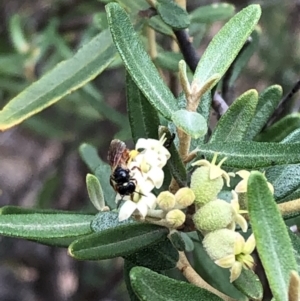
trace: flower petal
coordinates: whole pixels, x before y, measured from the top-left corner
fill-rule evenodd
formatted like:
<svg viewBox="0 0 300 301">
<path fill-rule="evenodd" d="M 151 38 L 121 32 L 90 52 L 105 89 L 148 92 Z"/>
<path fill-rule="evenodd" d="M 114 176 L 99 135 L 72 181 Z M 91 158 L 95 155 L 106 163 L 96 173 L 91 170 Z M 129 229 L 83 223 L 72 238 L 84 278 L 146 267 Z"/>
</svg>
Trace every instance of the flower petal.
<svg viewBox="0 0 300 301">
<path fill-rule="evenodd" d="M 214 261 L 217 265 L 223 268 L 228 268 L 232 267 L 235 262 L 235 257 L 232 253 L 231 255 L 228 255 L 224 257 Z"/>
<path fill-rule="evenodd" d="M 251 254 L 254 250 L 256 245 L 255 238 L 253 234 L 251 234 L 247 240 L 244 246 L 243 251 L 244 254 Z"/>
<path fill-rule="evenodd" d="M 132 200 L 127 200 L 122 206 L 119 212 L 119 221 L 122 221 L 128 219 L 133 213 L 137 208 L 137 204 L 131 201 Z"/>
<path fill-rule="evenodd" d="M 236 280 L 240 275 L 242 270 L 242 265 L 241 263 L 236 261 L 233 265 L 231 269 L 230 270 L 230 282 L 232 282 Z"/>
<path fill-rule="evenodd" d="M 158 167 L 153 167 L 155 168 L 151 168 L 149 172 L 147 173 L 147 177 L 151 180 L 156 188 L 160 188 L 162 186 L 164 179 L 164 173 L 162 169 Z"/>
<path fill-rule="evenodd" d="M 137 204 L 137 209 L 140 213 L 140 214 L 144 219 L 145 217 L 146 216 L 148 211 L 148 207 L 146 203 L 146 202 L 139 201 Z"/>
</svg>

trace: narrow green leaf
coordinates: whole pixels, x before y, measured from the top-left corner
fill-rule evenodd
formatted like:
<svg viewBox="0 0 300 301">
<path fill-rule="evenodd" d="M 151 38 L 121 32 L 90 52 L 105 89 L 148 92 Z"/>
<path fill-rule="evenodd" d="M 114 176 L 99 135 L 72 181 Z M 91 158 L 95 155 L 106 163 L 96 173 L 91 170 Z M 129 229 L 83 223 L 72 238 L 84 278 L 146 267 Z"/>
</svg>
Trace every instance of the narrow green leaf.
<svg viewBox="0 0 300 301">
<path fill-rule="evenodd" d="M 116 194 L 109 182 L 111 172 L 111 168 L 108 164 L 103 162 L 98 155 L 97 150 L 94 146 L 86 143 L 82 143 L 79 149 L 79 152 L 82 159 L 98 179 L 101 185 L 103 191 L 105 202 L 110 208 L 116 208 L 115 199 Z"/>
<path fill-rule="evenodd" d="M 133 290 L 131 285 L 130 278 L 129 274 L 131 269 L 136 266 L 136 265 L 131 262 L 130 261 L 125 259 L 124 262 L 124 279 L 126 286 L 127 291 L 130 298 L 130 301 L 140 301 L 140 300 L 135 294 Z"/>
<path fill-rule="evenodd" d="M 214 4 L 203 6 L 201 6 L 194 10 L 190 13 L 190 19 L 192 23 L 212 23 L 216 21 L 226 20 L 233 16 L 235 11 L 235 6 L 227 3 L 214 3 Z"/>
<path fill-rule="evenodd" d="M 174 247 L 179 251 L 185 251 L 185 242 L 182 237 L 180 233 L 181 232 L 176 231 L 172 233 L 170 233 L 169 238 Z"/>
<path fill-rule="evenodd" d="M 151 17 L 148 21 L 148 25 L 152 28 L 158 32 L 171 37 L 174 38 L 175 36 L 173 31 L 171 27 L 165 23 L 159 15 Z"/>
<path fill-rule="evenodd" d="M 57 247 L 64 248 L 68 248 L 71 243 L 78 239 L 86 236 L 87 235 L 92 233 L 92 231 L 90 231 L 90 232 L 83 235 L 80 235 L 71 237 L 53 238 L 46 238 L 30 239 L 30 241 L 33 241 L 44 245 Z"/>
<path fill-rule="evenodd" d="M 158 115 L 156 111 L 140 91 L 131 77 L 127 72 L 126 75 L 126 88 L 127 108 L 131 130 L 132 136 L 135 144 L 139 138 L 149 138 L 158 139 L 158 128 L 160 123 Z"/>
<path fill-rule="evenodd" d="M 181 187 L 185 187 L 187 182 L 187 175 L 186 168 L 184 164 L 174 143 L 170 143 L 172 144 L 168 147 L 168 149 L 171 155 L 170 159 L 167 162 L 167 166 L 173 176 L 179 185 Z M 172 139 L 172 135 L 168 128 L 166 127 L 160 127 L 160 135 L 161 137 L 164 132 L 168 141 L 169 140 Z M 169 186 L 169 181 L 168 184 Z"/>
<path fill-rule="evenodd" d="M 128 224 L 135 223 L 137 223 L 134 219 L 130 218 L 120 222 L 118 219 L 118 212 L 114 211 L 109 211 L 107 212 L 99 212 L 95 217 L 91 223 L 91 229 L 95 232 L 101 232 L 108 229 L 113 228 L 114 228 Z"/>
<path fill-rule="evenodd" d="M 300 114 L 296 113 L 298 114 L 293 114 L 286 116 L 277 122 L 266 129 L 266 130 L 255 137 L 255 141 L 274 142 L 279 142 L 281 141 L 292 132 L 300 127 Z"/>
<path fill-rule="evenodd" d="M 260 133 L 260 132 L 267 122 L 274 111 L 277 107 L 281 99 L 282 95 L 282 90 L 281 86 L 277 85 L 273 85 L 264 90 L 259 96 L 258 102 L 255 114 L 248 128 L 245 138 L 245 140 L 252 140 L 256 135 Z"/>
<path fill-rule="evenodd" d="M 59 214 L 57 213 L 66 214 L 74 214 L 74 211 L 70 211 L 64 210 L 52 209 L 34 208 L 28 208 L 24 207 L 7 205 L 0 208 L 0 215 L 17 214 L 32 214 L 36 213 L 53 214 Z M 86 213 L 84 212 L 76 212 L 76 214 L 81 214 L 86 215 Z"/>
<path fill-rule="evenodd" d="M 7 236 L 11 236 L 31 239 L 42 238 L 56 238 L 76 236 L 86 234 L 91 232 L 90 226 L 93 216 L 80 214 L 70 214 L 58 213 L 54 214 L 44 213 L 32 213 L 30 214 L 18 214 L 0 215 L 0 234 Z"/>
<path fill-rule="evenodd" d="M 142 266 L 150 269 L 156 271 L 163 271 L 171 269 L 175 267 L 179 259 L 179 255 L 177 250 L 174 247 L 168 238 L 167 239 L 152 245 L 148 247 L 125 257 L 128 260 L 138 266 Z"/>
<path fill-rule="evenodd" d="M 4 131 L 9 128 L 20 123 L 24 120 L 48 107 L 73 91 L 78 89 L 101 73 L 117 56 L 114 46 L 108 41 L 109 35 L 109 31 L 103 31 L 83 47 L 71 58 L 58 64 L 53 70 L 49 72 L 40 79 L 31 85 L 9 102 L 0 112 L 0 130 Z"/>
<path fill-rule="evenodd" d="M 289 134 L 282 140 L 281 139 L 280 143 L 299 143 L 300 141 L 300 128 L 297 129 L 293 131 Z"/>
<path fill-rule="evenodd" d="M 244 294 L 250 299 L 253 300 L 258 300 L 256 301 L 262 300 L 263 296 L 263 288 L 261 283 L 257 275 L 251 270 L 247 269 L 243 269 L 240 275 L 237 280 L 234 281 L 233 284 L 236 288 Z"/>
<path fill-rule="evenodd" d="M 168 233 L 168 229 L 163 227 L 157 226 L 151 224 L 141 223 L 137 224 L 134 223 L 130 224 L 126 224 L 117 228 L 113 228 L 89 235 L 72 243 L 69 248 L 70 255 L 81 260 L 100 260 L 129 255 L 142 249 L 152 244 L 154 244 L 166 238 Z"/>
<path fill-rule="evenodd" d="M 291 164 L 300 163 L 300 152 L 299 154 L 300 143 L 285 144 L 273 143 L 240 141 L 236 142 L 215 142 L 199 146 L 199 149 L 197 159 L 201 159 L 203 155 L 210 161 L 216 152 L 220 153 L 217 158 L 221 159 L 227 156 L 227 159 L 222 166 L 251 169 L 263 167 L 267 167 L 277 165 Z"/>
<path fill-rule="evenodd" d="M 183 59 L 183 57 L 181 53 L 178 53 L 169 51 L 165 51 L 163 52 L 159 52 L 157 56 L 154 60 L 155 64 L 160 67 L 164 69 L 169 70 L 174 72 L 178 72 L 179 69 L 178 66 L 179 61 Z"/>
<path fill-rule="evenodd" d="M 192 112 L 185 110 L 178 110 L 172 114 L 172 120 L 176 126 L 184 131 L 184 132 L 188 134 L 193 138 L 197 138 L 201 137 L 206 134 L 207 130 L 207 125 L 206 121 L 203 116 L 196 112 Z"/>
<path fill-rule="evenodd" d="M 287 196 L 300 187 L 300 164 L 291 164 L 293 165 L 277 166 L 271 167 L 266 170 L 266 176 L 269 182 L 273 184 L 274 190 L 274 197 L 276 201 L 280 200 Z"/>
<path fill-rule="evenodd" d="M 194 301 L 200 301 L 198 300 L 207 301 L 221 301 L 221 298 L 206 290 L 185 282 L 175 280 L 159 274 L 148 269 L 143 267 L 133 267 L 130 272 L 131 285 L 136 295 L 143 301 L 183 301 L 183 295 L 185 300 Z"/>
<path fill-rule="evenodd" d="M 194 74 L 194 80 L 197 80 L 200 86 L 204 85 L 211 76 L 215 74 L 219 74 L 223 76 L 237 55 L 247 39 L 253 30 L 259 19 L 261 14 L 261 10 L 259 5 L 251 5 L 242 10 L 231 19 L 224 26 L 213 39 L 202 56 Z"/>
<path fill-rule="evenodd" d="M 285 225 L 278 208 L 268 187 L 267 182 L 263 174 L 259 172 L 253 171 L 250 175 L 248 182 L 247 192 L 249 216 L 256 242 L 256 246 L 272 292 L 275 300 L 288 301 L 288 289 L 290 274 L 291 270 L 297 270 L 297 266 L 292 245 Z"/>
<path fill-rule="evenodd" d="M 259 38 L 261 34 L 261 29 L 257 26 L 254 31 L 252 33 L 250 37 L 251 38 L 248 44 L 245 44 L 242 49 L 243 49 L 239 54 L 237 58 L 234 62 L 233 70 L 229 81 L 229 86 L 234 88 L 234 84 L 252 56 L 257 50 L 259 45 Z"/>
<path fill-rule="evenodd" d="M 254 115 L 258 100 L 258 94 L 256 90 L 253 89 L 246 92 L 236 99 L 219 121 L 210 139 L 210 143 L 216 141 L 220 142 L 222 141 L 226 142 L 233 141 L 241 141 L 244 137 L 250 122 Z"/>
<path fill-rule="evenodd" d="M 160 112 L 165 118 L 170 119 L 173 112 L 177 110 L 176 104 L 176 100 L 170 90 L 165 84 L 144 48 L 143 45 L 133 27 L 128 16 L 122 8 L 117 3 L 108 3 L 106 7 L 109 25 L 116 47 L 124 63 L 127 70 L 136 84 L 154 108 Z"/>
<path fill-rule="evenodd" d="M 98 179 L 98 178 L 91 174 L 87 174 L 86 179 L 86 183 L 89 197 L 94 206 L 98 211 L 102 211 L 105 205 L 104 197 L 102 188 Z"/>
<path fill-rule="evenodd" d="M 183 29 L 188 27 L 190 23 L 189 16 L 187 12 L 181 7 L 172 0 L 156 0 L 156 8 L 158 13 L 161 17 L 164 22 L 172 28 L 177 29 Z"/>
</svg>

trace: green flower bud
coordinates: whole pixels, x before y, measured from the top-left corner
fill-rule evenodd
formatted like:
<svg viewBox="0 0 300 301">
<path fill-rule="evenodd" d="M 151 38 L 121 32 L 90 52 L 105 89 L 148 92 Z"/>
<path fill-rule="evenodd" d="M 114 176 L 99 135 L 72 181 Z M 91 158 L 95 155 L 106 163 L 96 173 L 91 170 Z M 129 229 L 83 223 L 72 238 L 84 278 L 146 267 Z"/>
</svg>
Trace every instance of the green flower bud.
<svg viewBox="0 0 300 301">
<path fill-rule="evenodd" d="M 218 194 L 221 190 L 223 186 L 223 181 L 222 177 L 218 177 L 212 180 L 210 178 L 210 167 L 206 166 L 202 166 L 202 167 L 196 169 L 191 178 L 191 184 L 190 186 L 193 191 L 195 195 L 195 204 L 199 206 L 202 206 L 211 201 L 216 199 Z"/>
<path fill-rule="evenodd" d="M 189 206 L 193 203 L 195 199 L 195 195 L 193 191 L 193 190 L 188 187 L 183 187 L 185 188 L 181 188 L 176 192 L 175 196 L 176 208 L 181 209 L 185 208 Z"/>
<path fill-rule="evenodd" d="M 229 256 L 229 255 L 233 255 L 235 254 L 234 249 L 236 240 L 237 232 L 227 229 L 220 229 L 209 233 L 204 237 L 203 241 L 203 245 L 207 253 L 213 261 Z"/>
<path fill-rule="evenodd" d="M 168 211 L 174 208 L 175 204 L 175 196 L 171 193 L 168 191 L 162 191 L 158 196 L 156 200 L 157 205 L 163 210 L 166 211 Z"/>
<path fill-rule="evenodd" d="M 169 211 L 166 216 L 165 218 L 168 223 L 174 228 L 177 228 L 181 226 L 185 221 L 186 217 L 184 213 L 180 210 L 178 209 L 174 209 L 170 211 Z"/>
<path fill-rule="evenodd" d="M 229 225 L 234 221 L 235 214 L 232 205 L 223 200 L 217 199 L 206 204 L 198 210 L 195 214 L 193 218 L 195 226 L 198 230 L 203 231 L 214 231 L 220 229 L 225 228 Z"/>
</svg>

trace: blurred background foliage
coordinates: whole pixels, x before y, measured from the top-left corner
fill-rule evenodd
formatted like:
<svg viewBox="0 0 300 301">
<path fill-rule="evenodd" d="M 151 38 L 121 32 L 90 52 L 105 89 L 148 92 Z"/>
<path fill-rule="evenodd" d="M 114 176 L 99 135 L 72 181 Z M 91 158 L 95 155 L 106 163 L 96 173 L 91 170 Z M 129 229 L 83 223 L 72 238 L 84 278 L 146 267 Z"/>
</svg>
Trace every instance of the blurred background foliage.
<svg viewBox="0 0 300 301">
<path fill-rule="evenodd" d="M 20 125 L 0 134 L 0 207 L 8 204 L 27 207 L 54 208 L 87 212 L 94 212 L 88 198 L 85 186 L 85 177 L 88 170 L 79 157 L 78 148 L 84 141 L 96 146 L 101 157 L 105 160 L 109 143 L 114 138 L 119 138 L 132 145 L 129 125 L 126 114 L 125 87 L 125 72 L 119 59 L 90 84 L 66 97 L 55 105 L 32 117 Z M 12 98 L 60 62 L 70 57 L 79 48 L 107 26 L 104 10 L 105 1 L 59 0 L 47 0 L 29 1 L 11 0 L 0 2 L 0 104 L 1 108 Z M 56 249 L 16 239 L 1 238 L 0 251 L 0 301 L 23 301 L 112 300 L 129 300 L 123 280 L 122 259 L 99 262 L 77 262 L 68 256 L 65 249 Z M 256 51 L 231 88 L 226 100 L 230 103 L 239 95 L 248 89 L 254 88 L 260 91 L 272 84 L 281 84 L 285 95 L 299 79 L 300 61 L 300 2 L 272 0 L 258 1 L 237 1 L 227 1 L 234 5 L 237 11 L 249 4 L 256 3 L 261 4 L 263 13 L 260 22 L 260 37 Z M 176 54 L 170 55 L 169 51 L 176 49 L 170 36 L 157 34 L 158 52 L 155 62 L 163 71 L 163 76 L 175 94 L 180 91 L 176 77 L 177 62 L 180 55 Z M 209 8 L 206 16 L 191 25 L 190 34 L 200 56 L 212 38 L 225 22 L 223 17 L 212 19 Z M 133 22 L 136 22 L 140 1 L 121 1 L 131 14 Z M 187 0 L 187 9 L 189 13 L 200 6 L 210 5 L 221 1 Z M 293 105 L 288 108 L 289 111 L 298 111 L 300 98 L 296 95 L 293 99 Z M 142 9 L 147 8 L 146 0 Z M 145 46 L 147 41 L 145 29 Z M 176 273 L 171 275 L 176 278 Z"/>
</svg>

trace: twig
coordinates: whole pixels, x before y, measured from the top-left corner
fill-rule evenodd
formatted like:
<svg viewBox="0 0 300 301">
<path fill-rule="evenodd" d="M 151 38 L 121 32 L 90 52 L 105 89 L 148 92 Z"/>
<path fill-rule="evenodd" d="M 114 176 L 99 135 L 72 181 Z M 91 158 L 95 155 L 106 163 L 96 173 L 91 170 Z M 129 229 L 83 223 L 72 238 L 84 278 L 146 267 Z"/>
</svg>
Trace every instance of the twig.
<svg viewBox="0 0 300 301">
<path fill-rule="evenodd" d="M 200 58 L 191 42 L 191 40 L 186 30 L 176 30 L 178 31 L 174 31 L 174 33 L 177 39 L 179 47 L 183 55 L 185 61 L 193 73 L 195 72 L 197 66 L 200 59 Z"/>
<path fill-rule="evenodd" d="M 227 111 L 228 107 L 227 103 L 225 101 L 222 97 L 218 92 L 216 92 L 212 100 L 212 106 L 217 115 L 218 120 L 226 111 Z"/>
<path fill-rule="evenodd" d="M 199 287 L 207 290 L 218 296 L 224 300 L 225 301 L 232 301 L 236 300 L 220 292 L 214 288 L 202 279 L 196 272 L 190 264 L 186 257 L 185 253 L 183 252 L 179 252 L 179 260 L 176 267 L 181 271 L 184 277 L 191 283 Z"/>
<path fill-rule="evenodd" d="M 294 199 L 296 200 L 289 201 L 284 203 L 278 204 L 278 207 L 282 215 L 288 215 L 292 213 L 299 212 L 300 212 L 300 199 Z"/>
</svg>

